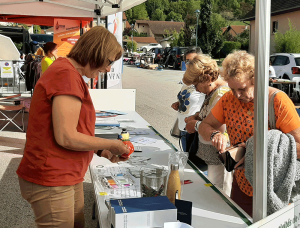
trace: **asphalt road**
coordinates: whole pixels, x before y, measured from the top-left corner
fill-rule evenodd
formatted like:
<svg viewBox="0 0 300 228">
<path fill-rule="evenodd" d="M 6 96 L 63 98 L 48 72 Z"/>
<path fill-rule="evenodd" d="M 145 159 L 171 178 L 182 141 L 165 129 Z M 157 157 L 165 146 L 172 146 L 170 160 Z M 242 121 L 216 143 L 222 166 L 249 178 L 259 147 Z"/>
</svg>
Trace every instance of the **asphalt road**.
<svg viewBox="0 0 300 228">
<path fill-rule="evenodd" d="M 123 89 L 136 89 L 136 111 L 149 123 L 161 134 L 171 142 L 178 148 L 179 148 L 178 140 L 170 136 L 170 131 L 177 117 L 177 112 L 171 108 L 171 104 L 177 101 L 177 94 L 183 86 L 179 83 L 183 76 L 184 72 L 179 70 L 165 69 L 161 71 L 138 68 L 132 65 L 124 65 L 124 69 L 122 81 L 123 85 Z"/>
</svg>

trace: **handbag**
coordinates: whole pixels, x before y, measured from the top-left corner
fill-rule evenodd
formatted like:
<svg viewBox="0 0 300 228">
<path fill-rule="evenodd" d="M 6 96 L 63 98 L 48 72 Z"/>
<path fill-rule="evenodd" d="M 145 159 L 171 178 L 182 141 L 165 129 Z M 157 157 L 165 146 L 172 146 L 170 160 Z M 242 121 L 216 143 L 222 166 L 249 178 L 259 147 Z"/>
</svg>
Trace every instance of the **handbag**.
<svg viewBox="0 0 300 228">
<path fill-rule="evenodd" d="M 178 126 L 178 118 L 177 118 L 174 124 L 172 129 L 170 131 L 170 135 L 176 138 L 181 138 L 181 132 Z"/>
<path fill-rule="evenodd" d="M 226 170 L 230 173 L 233 169 L 234 170 L 235 165 L 243 158 L 245 154 L 246 148 L 237 146 L 238 145 L 234 145 L 234 146 L 227 148 L 227 150 L 223 153 L 219 153 L 219 157 L 221 161 L 224 165 Z"/>
<path fill-rule="evenodd" d="M 228 148 L 227 148 L 226 152 L 222 153 L 219 153 L 219 157 L 221 161 L 224 165 L 226 170 L 229 172 L 231 172 L 234 168 L 235 165 L 244 157 L 246 148 L 242 147 L 239 147 L 236 145 Z M 271 129 L 276 129 L 275 113 L 274 106 L 274 98 L 277 93 L 281 91 L 275 91 L 271 96 L 268 108 L 269 121 L 269 125 Z"/>
</svg>

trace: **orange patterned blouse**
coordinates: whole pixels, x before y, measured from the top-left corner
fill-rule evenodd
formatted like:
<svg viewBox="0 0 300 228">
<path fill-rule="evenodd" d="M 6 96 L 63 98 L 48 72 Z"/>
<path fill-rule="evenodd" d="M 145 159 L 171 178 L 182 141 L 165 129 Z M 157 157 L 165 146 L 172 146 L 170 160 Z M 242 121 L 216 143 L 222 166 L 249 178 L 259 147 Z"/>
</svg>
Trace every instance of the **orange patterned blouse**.
<svg viewBox="0 0 300 228">
<path fill-rule="evenodd" d="M 214 117 L 220 122 L 226 125 L 230 140 L 231 145 L 234 145 L 240 142 L 245 142 L 253 135 L 254 127 L 254 102 L 244 103 L 241 102 L 233 95 L 232 90 L 224 95 L 214 107 L 211 111 Z M 287 133 L 300 127 L 300 120 L 293 103 L 289 98 L 284 92 L 280 92 L 275 95 L 274 102 L 276 124 L 276 128 L 283 132 L 283 133 Z M 243 192 L 249 196 L 253 196 L 253 189 L 248 181 L 245 176 L 245 169 L 241 170 L 236 170 L 234 175 L 237 181 L 239 187 Z"/>
</svg>

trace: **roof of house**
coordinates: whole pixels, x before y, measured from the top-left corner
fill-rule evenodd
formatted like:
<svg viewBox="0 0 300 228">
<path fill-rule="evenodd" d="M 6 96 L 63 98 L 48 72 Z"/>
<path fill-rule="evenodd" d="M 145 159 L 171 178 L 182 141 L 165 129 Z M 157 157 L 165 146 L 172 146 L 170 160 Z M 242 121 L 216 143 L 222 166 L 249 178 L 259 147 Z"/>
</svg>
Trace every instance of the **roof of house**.
<svg viewBox="0 0 300 228">
<path fill-rule="evenodd" d="M 137 42 L 138 43 L 157 43 L 157 41 L 153 38 L 155 37 L 133 37 L 133 40 Z"/>
<path fill-rule="evenodd" d="M 227 27 L 223 27 L 222 29 L 223 35 L 225 32 L 226 31 L 232 30 L 235 34 L 236 35 L 237 35 L 243 32 L 247 29 L 248 29 L 247 25 L 230 25 Z"/>
<path fill-rule="evenodd" d="M 178 32 L 180 32 L 181 28 L 185 27 L 184 26 L 184 22 L 163 21 L 158 21 L 140 20 L 136 20 L 136 23 L 139 24 L 148 24 L 153 34 L 159 35 L 163 34 L 167 34 L 168 33 L 164 30 L 169 30 L 169 33 L 175 29 Z"/>
<path fill-rule="evenodd" d="M 287 1 L 277 0 L 271 0 L 271 15 L 273 16 L 286 13 L 300 10 L 300 1 L 298 0 L 291 0 Z M 244 21 L 248 21 L 255 20 L 255 7 L 247 14 L 246 14 L 242 20 Z"/>
</svg>

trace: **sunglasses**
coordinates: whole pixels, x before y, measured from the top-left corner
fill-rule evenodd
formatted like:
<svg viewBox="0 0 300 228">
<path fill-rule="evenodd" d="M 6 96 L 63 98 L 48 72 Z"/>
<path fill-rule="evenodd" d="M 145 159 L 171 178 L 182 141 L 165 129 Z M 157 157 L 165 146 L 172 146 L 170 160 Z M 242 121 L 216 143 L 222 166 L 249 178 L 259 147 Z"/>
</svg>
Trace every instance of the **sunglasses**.
<svg viewBox="0 0 300 228">
<path fill-rule="evenodd" d="M 114 65 L 112 64 L 116 61 L 111 61 L 111 60 L 107 58 L 107 59 L 109 62 L 109 66 Z"/>
<path fill-rule="evenodd" d="M 187 66 L 189 64 L 191 60 L 188 59 L 184 61 Z"/>
</svg>

